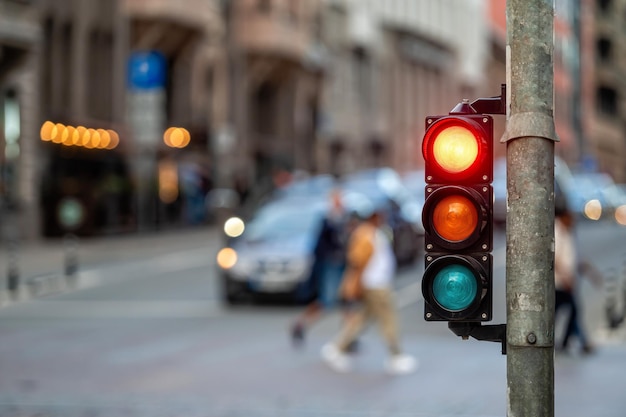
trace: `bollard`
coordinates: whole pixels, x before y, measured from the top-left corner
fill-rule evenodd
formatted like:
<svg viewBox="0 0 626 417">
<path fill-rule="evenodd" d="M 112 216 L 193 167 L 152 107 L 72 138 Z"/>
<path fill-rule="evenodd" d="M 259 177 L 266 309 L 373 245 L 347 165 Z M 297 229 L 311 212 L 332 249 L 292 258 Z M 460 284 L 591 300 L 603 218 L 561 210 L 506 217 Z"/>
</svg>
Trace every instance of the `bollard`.
<svg viewBox="0 0 626 417">
<path fill-rule="evenodd" d="M 621 286 L 622 290 L 622 311 L 620 316 L 619 317 L 619 325 L 623 322 L 626 317 L 626 254 L 625 254 L 623 263 L 622 274 Z"/>
<path fill-rule="evenodd" d="M 16 239 L 11 239 L 8 243 L 8 254 L 7 277 L 7 288 L 15 298 L 19 285 L 19 273 L 18 250 L 18 243 Z"/>
<path fill-rule="evenodd" d="M 66 277 L 74 277 L 78 270 L 78 237 L 72 233 L 66 233 L 63 238 L 64 244 L 64 271 Z"/>
<path fill-rule="evenodd" d="M 623 320 L 623 314 L 618 314 L 617 310 L 618 304 L 617 296 L 618 288 L 618 273 L 612 268 L 607 272 L 606 287 L 606 300 L 605 311 L 609 329 L 614 330 L 620 325 Z"/>
<path fill-rule="evenodd" d="M 621 276 L 613 269 L 611 269 L 607 282 L 607 295 L 605 311 L 610 330 L 614 330 L 621 326 L 626 318 L 626 255 L 623 263 Z M 620 294 L 622 298 L 621 303 L 621 310 L 617 311 L 620 304 L 619 298 Z"/>
</svg>

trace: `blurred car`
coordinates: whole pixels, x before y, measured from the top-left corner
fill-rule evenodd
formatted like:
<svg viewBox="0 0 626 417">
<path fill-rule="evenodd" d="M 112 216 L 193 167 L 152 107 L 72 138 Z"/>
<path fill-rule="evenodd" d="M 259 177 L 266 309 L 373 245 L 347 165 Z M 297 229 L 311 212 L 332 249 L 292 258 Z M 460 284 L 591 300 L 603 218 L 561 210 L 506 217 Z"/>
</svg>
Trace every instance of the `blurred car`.
<svg viewBox="0 0 626 417">
<path fill-rule="evenodd" d="M 237 302 L 242 296 L 267 294 L 276 295 L 286 295 L 292 300 L 299 303 L 308 301 L 315 295 L 316 286 L 313 280 L 313 252 L 322 222 L 323 217 L 331 207 L 325 194 L 322 199 L 316 196 L 288 197 L 274 200 L 262 206 L 249 221 L 229 219 L 225 225 L 225 231 L 228 235 L 225 246 L 217 254 L 217 263 L 222 279 L 224 300 L 231 304 Z M 359 213 L 372 211 L 371 202 L 364 196 L 344 191 L 342 196 L 347 210 Z"/>
<path fill-rule="evenodd" d="M 423 207 L 425 199 L 425 173 L 423 169 L 420 170 L 410 171 L 403 174 L 402 179 L 403 184 L 417 202 L 419 204 Z"/>
<path fill-rule="evenodd" d="M 603 193 L 608 201 L 610 213 L 606 213 L 606 216 L 610 218 L 620 225 L 626 225 L 626 184 L 612 184 L 603 190 Z"/>
<path fill-rule="evenodd" d="M 505 156 L 504 158 L 497 158 L 494 162 L 493 180 L 492 184 L 494 197 L 493 210 L 493 219 L 495 224 L 504 226 L 506 222 L 507 210 L 507 164 Z M 558 156 L 555 156 L 555 169 L 554 173 L 555 179 L 555 198 L 564 198 L 569 204 L 572 199 L 572 193 L 569 189 L 569 185 L 572 179 L 572 175 L 570 170 L 565 161 Z"/>
<path fill-rule="evenodd" d="M 346 190 L 362 194 L 371 200 L 376 210 L 382 211 L 392 232 L 394 253 L 399 264 L 409 264 L 416 260 L 423 247 L 424 229 L 421 220 L 421 216 L 423 205 L 418 199 L 414 197 L 404 184 L 401 177 L 395 170 L 388 168 L 376 168 L 355 172 L 344 177 L 341 182 L 341 187 Z"/>
<path fill-rule="evenodd" d="M 616 184 L 616 188 L 618 189 L 621 196 L 619 199 L 620 202 L 616 209 L 615 214 L 615 219 L 617 223 L 621 225 L 626 226 L 626 184 Z"/>
<path fill-rule="evenodd" d="M 271 201 L 287 198 L 302 197 L 313 197 L 325 199 L 333 188 L 341 188 L 345 194 L 360 195 L 367 197 L 375 209 L 384 213 L 393 238 L 395 254 L 399 264 L 408 264 L 416 260 L 422 248 L 424 231 L 421 221 L 421 214 L 423 202 L 413 196 L 404 184 L 399 174 L 391 168 L 376 168 L 357 171 L 338 179 L 328 174 L 315 175 L 298 179 L 276 191 L 273 195 Z"/>
<path fill-rule="evenodd" d="M 612 217 L 614 209 L 606 192 L 614 183 L 612 179 L 608 174 L 596 172 L 572 172 L 569 181 L 567 182 L 565 191 L 569 207 L 575 214 L 582 218 L 595 221 Z"/>
<path fill-rule="evenodd" d="M 297 179 L 273 192 L 272 199 L 291 197 L 327 196 L 333 188 L 337 186 L 338 182 L 331 174 L 320 174 L 318 175 L 309 176 Z"/>
</svg>

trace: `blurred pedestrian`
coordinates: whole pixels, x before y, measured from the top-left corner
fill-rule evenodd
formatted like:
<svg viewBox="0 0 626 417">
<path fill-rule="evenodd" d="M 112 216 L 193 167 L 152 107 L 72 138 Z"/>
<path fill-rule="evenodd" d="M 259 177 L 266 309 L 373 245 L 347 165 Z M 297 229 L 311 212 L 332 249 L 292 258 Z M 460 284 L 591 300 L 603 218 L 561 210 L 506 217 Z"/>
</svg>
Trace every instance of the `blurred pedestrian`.
<svg viewBox="0 0 626 417">
<path fill-rule="evenodd" d="M 589 278 L 596 284 L 600 283 L 602 279 L 599 273 L 589 262 L 580 259 L 576 245 L 574 217 L 564 204 L 555 204 L 555 319 L 559 311 L 566 310 L 568 314 L 565 323 L 565 332 L 560 341 L 555 341 L 558 345 L 555 350 L 566 353 L 571 336 L 578 337 L 581 347 L 581 352 L 586 354 L 593 352 L 593 348 L 588 339 L 582 325 L 579 306 L 575 290 L 577 278 L 579 274 Z"/>
<path fill-rule="evenodd" d="M 294 346 L 300 346 L 304 341 L 307 329 L 320 319 L 322 313 L 335 307 L 338 303 L 338 292 L 346 264 L 346 246 L 349 232 L 348 227 L 349 223 L 348 214 L 345 209 L 339 189 L 334 189 L 330 195 L 330 210 L 323 220 L 320 231 L 314 251 L 313 278 L 317 285 L 316 298 L 308 304 L 303 313 L 295 321 L 291 328 L 291 336 Z"/>
<path fill-rule="evenodd" d="M 352 359 L 347 355 L 349 347 L 370 321 L 377 321 L 382 335 L 385 340 L 390 355 L 385 364 L 386 370 L 394 374 L 403 374 L 412 372 L 417 367 L 417 361 L 413 356 L 403 353 L 399 342 L 396 309 L 393 298 L 392 285 L 396 264 L 390 239 L 384 230 L 384 219 L 382 213 L 374 212 L 353 231 L 348 246 L 347 260 L 348 264 L 340 292 L 343 299 L 351 306 L 352 310 L 346 317 L 343 328 L 336 341 L 325 344 L 321 352 L 322 358 L 331 368 L 340 372 L 350 371 Z"/>
</svg>

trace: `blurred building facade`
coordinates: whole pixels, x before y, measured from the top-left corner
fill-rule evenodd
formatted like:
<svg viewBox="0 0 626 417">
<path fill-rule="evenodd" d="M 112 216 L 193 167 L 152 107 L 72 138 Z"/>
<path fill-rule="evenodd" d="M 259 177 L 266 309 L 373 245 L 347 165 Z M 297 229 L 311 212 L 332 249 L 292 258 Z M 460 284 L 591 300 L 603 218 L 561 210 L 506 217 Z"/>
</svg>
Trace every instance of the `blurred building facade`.
<svg viewBox="0 0 626 417">
<path fill-rule="evenodd" d="M 13 201 L 18 206 L 24 236 L 59 235 L 65 231 L 58 210 L 68 198 L 78 199 L 85 208 L 78 233 L 91 234 L 112 233 L 146 226 L 201 222 L 205 213 L 204 197 L 211 186 L 266 190 L 285 180 L 284 173 L 297 171 L 342 174 L 366 167 L 390 166 L 401 172 L 422 168 L 421 143 L 426 115 L 447 114 L 461 99 L 497 96 L 506 80 L 506 3 L 498 0 L 384 0 L 178 0 L 0 0 L 0 89 L 2 100 L 0 139 L 3 201 Z M 586 164 L 611 173 L 617 181 L 626 181 L 625 60 L 619 53 L 625 41 L 626 0 L 580 1 L 556 1 L 555 40 L 555 122 L 560 141 L 556 152 L 571 164 Z M 121 142 L 114 150 L 87 149 L 39 140 L 42 122 L 115 130 Z M 163 142 L 164 131 L 173 126 L 187 129 L 191 141 L 179 149 Z M 506 117 L 495 117 L 496 139 L 504 130 Z M 506 146 L 495 143 L 496 156 L 505 156 Z"/>
<path fill-rule="evenodd" d="M 220 128 L 215 144 L 216 152 L 220 155 L 221 167 L 218 175 L 220 184 L 228 186 L 236 179 L 239 189 L 267 190 L 281 180 L 281 173 L 296 170 L 311 172 L 318 171 L 316 156 L 317 140 L 316 132 L 325 67 L 320 35 L 320 0 L 291 1 L 287 0 L 231 0 L 224 2 L 224 16 L 227 28 L 225 48 L 228 59 L 229 91 L 227 122 Z"/>
<path fill-rule="evenodd" d="M 488 5 L 488 24 L 490 35 L 490 51 L 486 68 L 486 78 L 489 80 L 496 80 L 502 83 L 508 83 L 507 76 L 507 51 L 506 2 L 498 0 L 489 0 Z M 506 117 L 500 116 L 494 116 L 494 140 L 497 141 L 503 136 L 506 126 Z M 496 142 L 494 145 L 494 158 L 506 158 L 506 144 Z M 510 91 L 506 94 L 510 97 Z M 483 95 L 487 95 L 486 91 Z"/>
<path fill-rule="evenodd" d="M 176 197 L 166 202 L 156 200 L 158 184 L 157 180 L 162 161 L 172 161 L 180 172 L 183 166 L 194 173 L 188 189 L 209 178 L 213 165 L 211 150 L 211 132 L 220 119 L 226 91 L 220 88 L 226 75 L 222 44 L 223 23 L 219 3 L 195 0 L 179 2 L 151 0 L 114 0 L 103 2 L 94 0 L 16 1 L 3 0 L 1 17 L 13 24 L 1 25 L 12 37 L 0 35 L 3 50 L 1 88 L 18 98 L 21 117 L 20 152 L 15 158 L 14 181 L 6 186 L 19 202 L 23 236 L 55 236 L 67 231 L 60 218 L 61 205 L 68 199 L 79 201 L 82 206 L 81 218 L 72 231 L 81 234 L 109 233 L 136 228 L 139 223 L 163 223 L 171 211 L 190 207 L 177 183 Z M 119 146 L 112 150 L 80 148 L 39 140 L 39 129 L 44 121 L 76 127 L 111 129 L 119 134 Z M 162 56 L 164 80 L 158 89 L 144 88 L 129 78 L 133 57 L 154 51 Z M 191 133 L 191 141 L 185 149 L 175 149 L 164 144 L 163 133 L 168 126 L 181 126 Z M 21 20 L 26 20 L 30 25 L 23 40 L 16 38 Z M 136 116 L 150 117 L 139 131 Z M 27 59 L 12 59 L 19 54 Z M 15 43 L 21 48 L 14 53 Z M 154 70 L 148 67 L 148 77 Z"/>
<path fill-rule="evenodd" d="M 28 228 L 27 223 L 21 222 L 10 214 L 20 212 L 25 213 L 24 218 L 35 219 L 39 218 L 39 203 L 35 185 L 38 181 L 37 158 L 37 143 L 30 139 L 36 134 L 38 121 L 37 114 L 38 104 L 36 99 L 37 89 L 37 55 L 40 49 L 41 31 L 36 10 L 31 1 L 15 0 L 0 0 L 0 217 L 0 227 L 3 236 L 10 222 L 15 227 L 25 227 L 33 236 L 39 230 L 36 226 Z"/>
<path fill-rule="evenodd" d="M 626 76 L 626 56 L 622 53 L 626 47 L 626 0 L 580 0 L 580 25 L 581 77 L 581 124 L 583 136 L 579 161 L 584 169 L 596 169 L 611 174 L 616 182 L 626 182 Z"/>
<path fill-rule="evenodd" d="M 578 107 L 580 100 L 580 88 L 577 82 L 579 71 L 579 53 L 576 23 L 578 3 L 567 0 L 560 0 L 555 3 L 554 37 L 555 41 L 553 55 L 554 77 L 554 119 L 555 127 L 559 140 L 555 152 L 568 162 L 576 159 L 579 151 L 581 138 L 577 126 Z M 506 52 L 507 38 L 506 15 L 506 3 L 499 0 L 489 0 L 489 17 L 491 29 L 492 43 L 488 73 L 490 79 L 506 79 Z M 497 139 L 505 128 L 505 118 L 497 117 L 494 121 Z M 495 144 L 496 157 L 506 157 L 506 144 Z"/>
<path fill-rule="evenodd" d="M 553 65 L 554 71 L 554 120 L 556 133 L 559 140 L 554 152 L 568 162 L 576 160 L 579 154 L 581 139 L 579 122 L 580 84 L 576 82 L 580 76 L 580 61 L 579 44 L 576 25 L 578 10 L 578 3 L 569 1 L 559 0 L 555 4 Z"/>
<path fill-rule="evenodd" d="M 421 140 L 424 130 L 424 120 L 427 115 L 446 114 L 463 98 L 473 99 L 485 91 L 491 91 L 491 95 L 498 95 L 504 79 L 496 80 L 492 86 L 487 86 L 486 68 L 489 58 L 490 42 L 485 1 L 439 1 L 391 0 L 383 2 L 371 0 L 326 0 L 322 31 L 328 64 L 322 104 L 319 134 L 321 145 L 319 159 L 324 170 L 339 173 L 374 166 L 391 166 L 402 172 L 422 167 Z"/>
</svg>

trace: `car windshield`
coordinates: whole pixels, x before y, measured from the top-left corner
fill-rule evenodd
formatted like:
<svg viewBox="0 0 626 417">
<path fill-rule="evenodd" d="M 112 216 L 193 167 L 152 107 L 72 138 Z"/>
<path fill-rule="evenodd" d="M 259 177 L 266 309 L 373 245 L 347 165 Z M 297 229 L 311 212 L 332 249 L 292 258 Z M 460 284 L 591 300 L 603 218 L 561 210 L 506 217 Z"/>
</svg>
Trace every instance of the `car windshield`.
<svg viewBox="0 0 626 417">
<path fill-rule="evenodd" d="M 329 193 L 333 186 L 335 186 L 335 181 L 331 175 L 319 175 L 308 178 L 297 180 L 281 189 L 277 191 L 277 196 L 292 197 L 303 197 L 313 195 L 325 195 Z"/>
<path fill-rule="evenodd" d="M 305 204 L 282 206 L 277 204 L 263 208 L 247 227 L 246 237 L 251 240 L 272 239 L 291 236 L 301 236 L 309 233 L 320 224 L 324 211 L 322 207 L 312 207 Z"/>
<path fill-rule="evenodd" d="M 613 184 L 612 180 L 608 175 L 599 173 L 580 173 L 573 176 L 571 184 L 582 198 L 590 199 L 595 198 L 602 198 L 602 190 Z"/>
<path fill-rule="evenodd" d="M 373 201 L 376 206 L 379 206 L 388 200 L 389 196 L 384 190 L 380 188 L 376 181 L 367 179 L 364 180 L 361 179 L 357 180 L 352 180 L 344 184 L 344 188 L 345 188 L 353 192 L 359 193 L 365 195 Z"/>
<path fill-rule="evenodd" d="M 423 204 L 425 199 L 425 174 L 423 170 L 408 173 L 403 176 L 403 185 L 420 204 Z"/>
</svg>

